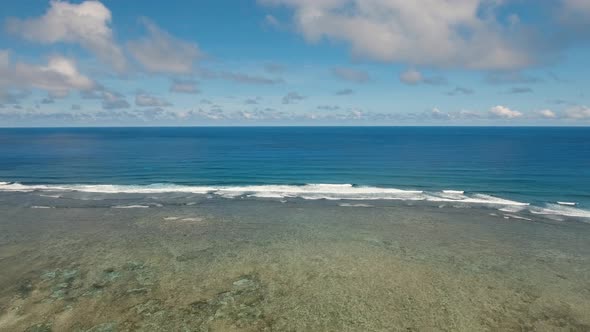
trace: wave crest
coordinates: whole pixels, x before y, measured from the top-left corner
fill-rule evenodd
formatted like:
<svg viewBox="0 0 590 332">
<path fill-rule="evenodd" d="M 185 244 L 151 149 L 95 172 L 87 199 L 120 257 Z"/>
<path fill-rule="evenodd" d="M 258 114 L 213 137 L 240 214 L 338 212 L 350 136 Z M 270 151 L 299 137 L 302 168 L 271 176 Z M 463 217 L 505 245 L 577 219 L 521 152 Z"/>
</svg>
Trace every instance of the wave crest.
<svg viewBox="0 0 590 332">
<path fill-rule="evenodd" d="M 481 204 L 525 206 L 529 204 L 482 194 L 467 194 L 463 191 L 451 190 L 446 190 L 438 192 L 427 192 L 420 190 L 407 190 L 367 186 L 357 186 L 350 184 L 317 184 L 295 185 L 260 185 L 238 186 L 186 186 L 166 184 L 138 185 L 85 185 L 81 184 L 69 185 L 25 185 L 18 183 L 5 183 L 0 183 L 0 191 L 30 192 L 35 191 L 62 191 L 115 194 L 123 193 L 134 194 L 179 193 L 202 194 L 212 194 L 228 198 L 243 196 L 266 198 L 299 198 L 313 200 L 321 199 L 332 200 L 391 200 L 414 201 L 451 202 Z"/>
</svg>

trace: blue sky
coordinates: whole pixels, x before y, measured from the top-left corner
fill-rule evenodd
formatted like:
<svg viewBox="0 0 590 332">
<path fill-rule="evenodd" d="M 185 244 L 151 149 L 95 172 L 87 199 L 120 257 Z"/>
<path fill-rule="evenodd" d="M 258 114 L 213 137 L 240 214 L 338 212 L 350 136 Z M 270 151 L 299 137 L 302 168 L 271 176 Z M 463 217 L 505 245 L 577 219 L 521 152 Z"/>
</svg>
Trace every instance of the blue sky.
<svg viewBox="0 0 590 332">
<path fill-rule="evenodd" d="M 219 0 L 150 2 L 137 0 L 119 1 L 54 1 L 22 0 L 0 2 L 0 126 L 263 125 L 590 125 L 590 0 L 535 1 L 531 0 L 280 0 L 239 1 Z"/>
</svg>

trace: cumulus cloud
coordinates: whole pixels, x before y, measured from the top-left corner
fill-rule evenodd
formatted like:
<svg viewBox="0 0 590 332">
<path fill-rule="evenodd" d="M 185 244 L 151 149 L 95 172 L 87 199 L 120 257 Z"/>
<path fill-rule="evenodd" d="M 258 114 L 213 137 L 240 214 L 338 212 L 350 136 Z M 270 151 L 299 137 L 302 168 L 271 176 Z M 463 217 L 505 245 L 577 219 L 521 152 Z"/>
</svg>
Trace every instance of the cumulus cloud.
<svg viewBox="0 0 590 332">
<path fill-rule="evenodd" d="M 590 119 L 590 107 L 584 106 L 574 106 L 566 109 L 564 113 L 566 118 L 576 120 L 585 120 Z"/>
<path fill-rule="evenodd" d="M 343 89 L 336 91 L 335 95 L 342 96 L 350 95 L 354 94 L 354 90 L 350 89 Z"/>
<path fill-rule="evenodd" d="M 4 50 L 0 49 L 0 68 L 7 67 L 10 65 L 10 53 L 8 50 Z"/>
<path fill-rule="evenodd" d="M 573 28 L 582 30 L 590 27 L 590 2 L 586 0 L 563 0 L 563 5 L 560 11 L 560 18 L 561 23 Z"/>
<path fill-rule="evenodd" d="M 509 26 L 502 25 L 498 19 L 497 8 L 504 2 L 487 0 L 450 0 L 446 1 L 426 0 L 409 1 L 405 0 L 322 0 L 318 1 L 302 0 L 261 0 L 262 3 L 288 6 L 294 10 L 294 21 L 300 33 L 310 42 L 317 42 L 326 39 L 346 42 L 354 55 L 387 62 L 402 62 L 420 65 L 482 69 L 504 69 L 522 67 L 532 64 L 535 60 L 520 37 L 523 33 L 517 20 L 512 20 Z"/>
<path fill-rule="evenodd" d="M 137 93 L 135 99 L 135 103 L 137 106 L 144 107 L 162 107 L 171 106 L 172 104 L 165 100 L 161 98 L 144 93 Z"/>
<path fill-rule="evenodd" d="M 80 92 L 83 99 L 93 99 L 100 100 L 102 104 L 102 108 L 106 110 L 121 109 L 130 107 L 130 105 L 122 94 L 114 91 L 109 90 L 103 87 L 98 87 L 94 89 Z"/>
<path fill-rule="evenodd" d="M 264 19 L 264 23 L 269 26 L 277 28 L 281 27 L 281 23 L 280 22 L 275 16 L 268 14 L 267 14 Z"/>
<path fill-rule="evenodd" d="M 280 122 L 301 123 L 305 122 L 324 123 L 350 123 L 409 124 L 457 121 L 461 123 L 489 123 L 500 118 L 505 118 L 492 113 L 480 112 L 467 110 L 453 111 L 446 111 L 436 108 L 422 112 L 397 113 L 385 112 L 377 112 L 351 107 L 347 108 L 334 105 L 320 105 L 314 110 L 301 111 L 303 110 L 287 111 L 264 107 L 249 106 L 247 110 L 241 110 L 234 105 L 230 107 L 222 105 L 202 105 L 194 109 L 184 110 L 167 110 L 160 107 L 154 107 L 132 110 L 112 108 L 108 108 L 104 111 L 72 112 L 55 111 L 55 112 L 42 112 L 16 105 L 0 111 L 0 121 L 19 121 L 30 124 L 34 121 L 50 121 L 54 120 L 87 123 L 103 123 L 107 121 L 111 123 L 131 123 L 157 121 L 165 121 L 170 124 L 211 122 L 222 123 L 249 122 Z M 573 120 L 590 119 L 590 109 L 582 107 L 571 111 L 569 115 L 558 116 L 550 112 L 540 111 L 550 119 L 569 119 Z M 500 114 L 508 114 L 503 109 Z M 540 118 L 542 114 L 537 112 Z"/>
<path fill-rule="evenodd" d="M 51 104 L 55 103 L 55 100 L 51 97 L 50 96 L 48 97 L 43 98 L 40 102 L 42 104 Z"/>
<path fill-rule="evenodd" d="M 305 99 L 305 97 L 296 92 L 290 92 L 282 98 L 282 103 L 285 104 L 292 104 Z"/>
<path fill-rule="evenodd" d="M 400 81 L 407 84 L 414 85 L 422 82 L 423 78 L 421 73 L 420 72 L 416 70 L 410 69 L 400 74 Z"/>
<path fill-rule="evenodd" d="M 8 104 L 18 104 L 24 99 L 30 96 L 31 92 L 28 90 L 23 89 L 17 90 L 4 90 L 7 88 L 2 86 L 0 83 L 0 102 Z M 0 82 L 1 84 L 1 75 L 0 73 Z"/>
<path fill-rule="evenodd" d="M 170 92 L 181 93 L 192 94 L 196 94 L 200 93 L 199 87 L 198 86 L 198 82 L 193 80 L 178 80 L 178 79 L 172 81 L 170 89 Z"/>
<path fill-rule="evenodd" d="M 339 106 L 335 105 L 321 105 L 316 108 L 320 110 L 325 110 L 330 111 L 339 110 L 340 108 Z"/>
<path fill-rule="evenodd" d="M 192 72 L 194 61 L 204 55 L 195 43 L 187 42 L 176 38 L 160 28 L 149 20 L 144 18 L 142 21 L 149 35 L 138 40 L 128 42 L 127 47 L 132 56 L 148 71 L 153 73 L 176 74 L 187 74 Z"/>
<path fill-rule="evenodd" d="M 8 51 L 0 51 L 0 88 L 34 88 L 43 90 L 48 92 L 53 96 L 58 97 L 62 97 L 66 95 L 72 90 L 88 90 L 93 88 L 95 84 L 92 80 L 79 72 L 74 61 L 70 59 L 57 55 L 49 57 L 46 65 L 31 64 L 22 62 L 11 63 Z"/>
<path fill-rule="evenodd" d="M 538 112 L 541 117 L 548 119 L 553 119 L 557 117 L 557 115 L 552 111 L 548 109 L 543 109 L 545 110 L 541 110 Z"/>
<path fill-rule="evenodd" d="M 264 64 L 264 66 L 265 71 L 272 74 L 276 74 L 284 72 L 287 68 L 285 65 L 278 63 L 268 63 Z"/>
<path fill-rule="evenodd" d="M 460 95 L 470 95 L 474 93 L 474 92 L 472 89 L 463 87 L 456 87 L 454 90 L 447 92 L 447 95 L 453 96 Z"/>
<path fill-rule="evenodd" d="M 285 81 L 281 78 L 271 78 L 263 76 L 253 75 L 244 73 L 227 71 L 217 71 L 206 69 L 201 69 L 198 73 L 199 76 L 204 79 L 218 79 L 230 81 L 243 84 L 262 85 L 272 85 L 281 84 Z"/>
<path fill-rule="evenodd" d="M 49 8 L 43 16 L 28 19 L 8 18 L 6 26 L 8 31 L 27 40 L 45 44 L 62 43 L 76 43 L 94 54 L 101 60 L 111 65 L 118 71 L 124 70 L 126 66 L 126 60 L 120 47 L 115 43 L 110 25 L 112 19 L 110 10 L 98 1 L 87 1 L 77 4 L 52 0 Z"/>
<path fill-rule="evenodd" d="M 433 108 L 430 113 L 430 116 L 435 119 L 446 120 L 447 120 L 451 119 L 451 115 L 448 113 L 444 112 L 437 108 Z"/>
<path fill-rule="evenodd" d="M 590 3 L 586 0 L 564 0 L 565 8 L 566 10 L 570 10 L 584 13 L 585 14 L 590 15 Z"/>
<path fill-rule="evenodd" d="M 438 76 L 426 77 L 423 76 L 422 73 L 414 69 L 408 69 L 400 74 L 399 78 L 401 82 L 410 85 L 414 85 L 422 83 L 432 85 L 441 85 L 446 84 L 446 78 Z"/>
<path fill-rule="evenodd" d="M 122 94 L 110 91 L 102 91 L 102 108 L 106 110 L 121 109 L 130 107 L 130 105 Z"/>
<path fill-rule="evenodd" d="M 370 75 L 366 71 L 358 70 L 352 68 L 342 67 L 337 67 L 332 69 L 332 74 L 336 77 L 343 80 L 356 83 L 365 83 L 371 80 Z"/>
<path fill-rule="evenodd" d="M 527 93 L 531 93 L 534 91 L 529 87 L 513 87 L 515 88 L 511 88 L 508 92 L 510 94 L 520 94 Z"/>
<path fill-rule="evenodd" d="M 498 105 L 499 106 L 492 107 L 489 111 L 490 114 L 494 117 L 502 118 L 507 119 L 512 119 L 522 117 L 523 115 L 521 112 L 509 109 L 509 108 L 504 106 Z"/>
<path fill-rule="evenodd" d="M 227 80 L 239 83 L 249 84 L 270 85 L 279 84 L 285 82 L 279 78 L 271 78 L 240 73 L 230 72 L 220 72 L 217 77 Z"/>
</svg>

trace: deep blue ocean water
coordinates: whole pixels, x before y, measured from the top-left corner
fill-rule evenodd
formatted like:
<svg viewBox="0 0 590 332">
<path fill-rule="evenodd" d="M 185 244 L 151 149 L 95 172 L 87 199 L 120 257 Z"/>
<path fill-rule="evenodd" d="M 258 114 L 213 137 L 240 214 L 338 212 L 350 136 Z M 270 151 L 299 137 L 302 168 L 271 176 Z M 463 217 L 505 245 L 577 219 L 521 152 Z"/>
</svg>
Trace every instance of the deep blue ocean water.
<svg viewBox="0 0 590 332">
<path fill-rule="evenodd" d="M 233 186 L 283 184 L 295 185 L 310 184 L 341 184 L 429 191 L 458 190 L 535 203 L 563 201 L 577 203 L 582 207 L 590 207 L 590 128 L 487 127 L 198 127 L 194 128 L 86 128 L 0 129 L 0 181 L 20 183 L 24 185 L 51 184 L 98 184 L 131 185 L 168 184 L 199 186 Z"/>
</svg>

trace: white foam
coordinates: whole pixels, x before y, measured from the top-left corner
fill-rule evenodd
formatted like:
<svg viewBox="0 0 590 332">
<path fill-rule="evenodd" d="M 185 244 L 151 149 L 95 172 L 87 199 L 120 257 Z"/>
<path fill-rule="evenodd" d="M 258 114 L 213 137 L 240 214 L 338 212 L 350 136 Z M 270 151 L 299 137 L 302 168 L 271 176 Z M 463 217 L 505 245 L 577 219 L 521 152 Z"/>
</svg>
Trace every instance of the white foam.
<svg viewBox="0 0 590 332">
<path fill-rule="evenodd" d="M 19 183 L 11 183 L 5 182 L 0 184 L 0 191 L 26 192 L 37 191 L 68 191 L 94 193 L 105 193 L 109 194 L 126 193 L 150 194 L 159 193 L 187 193 L 204 194 L 215 190 L 217 188 L 200 186 L 184 186 L 163 184 L 143 185 L 84 185 L 80 184 L 68 185 L 23 185 Z"/>
<path fill-rule="evenodd" d="M 535 214 L 544 215 L 564 216 L 582 218 L 590 218 L 590 211 L 569 206 L 565 206 L 556 204 L 547 204 L 545 208 L 537 207 L 531 207 L 530 212 Z"/>
<path fill-rule="evenodd" d="M 497 207 L 501 212 L 514 213 L 519 212 L 528 207 L 529 212 L 551 216 L 562 216 L 584 218 L 590 218 L 590 211 L 576 208 L 577 202 L 556 202 L 559 204 L 549 204 L 545 207 L 536 207 L 524 202 L 515 201 L 484 194 L 473 194 L 458 190 L 445 190 L 438 192 L 426 192 L 419 190 L 404 190 L 393 188 L 387 188 L 363 186 L 355 186 L 351 184 L 318 184 L 296 185 L 263 185 L 241 186 L 185 186 L 169 184 L 137 185 L 84 185 L 80 184 L 68 185 L 26 185 L 10 182 L 0 182 L 0 192 L 51 192 L 39 195 L 56 198 L 60 196 L 54 192 L 74 192 L 102 194 L 141 194 L 174 193 L 206 194 L 208 199 L 217 196 L 228 198 L 247 197 L 253 197 L 285 200 L 291 198 L 298 198 L 310 200 L 389 200 L 412 201 L 426 201 L 446 203 L 451 203 L 457 206 L 464 204 L 476 204 Z M 113 208 L 149 208 L 149 205 L 129 205 L 127 206 L 113 206 Z M 80 199 L 96 200 L 96 198 L 84 197 Z M 196 204 L 191 202 L 186 205 Z"/>
<path fill-rule="evenodd" d="M 201 218 L 197 218 L 199 217 L 195 218 L 194 217 L 192 218 L 184 218 L 180 220 L 183 221 L 189 221 L 198 222 L 204 220 Z"/>
<path fill-rule="evenodd" d="M 570 206 L 575 206 L 578 204 L 575 202 L 567 202 L 557 201 L 557 204 L 561 205 Z"/>
<path fill-rule="evenodd" d="M 525 209 L 527 207 L 523 206 L 516 206 L 512 205 L 514 206 L 506 206 L 498 209 L 499 211 L 513 213 L 519 212 Z"/>
<path fill-rule="evenodd" d="M 464 191 L 458 190 L 443 190 L 442 192 L 446 194 L 464 194 Z"/>
<path fill-rule="evenodd" d="M 32 206 L 29 208 L 34 209 L 50 209 L 54 207 L 49 206 Z"/>
<path fill-rule="evenodd" d="M 512 214 L 506 214 L 505 217 L 507 217 L 515 219 L 530 221 L 534 221 L 532 219 L 516 215 Z"/>
<path fill-rule="evenodd" d="M 59 198 L 62 196 L 60 195 L 51 195 L 39 194 L 40 197 L 55 198 Z"/>
<path fill-rule="evenodd" d="M 466 194 L 462 191 L 454 190 L 447 190 L 439 192 L 426 192 L 419 190 L 404 190 L 393 188 L 387 188 L 363 186 L 355 186 L 351 184 L 318 184 L 296 185 L 263 185 L 241 186 L 184 186 L 164 184 L 142 185 L 131 186 L 127 185 L 24 185 L 17 183 L 0 184 L 0 191 L 66 191 L 115 194 L 122 193 L 150 194 L 159 193 L 186 193 L 215 195 L 227 198 L 233 198 L 245 196 L 252 197 L 277 199 L 298 198 L 313 200 L 323 199 L 330 200 L 391 200 L 414 201 L 426 201 L 492 205 L 497 206 L 526 206 L 529 204 L 482 194 Z"/>
<path fill-rule="evenodd" d="M 346 203 L 342 203 L 338 205 L 342 207 L 363 207 L 368 208 L 373 207 L 373 205 L 365 204 L 356 204 Z"/>
<path fill-rule="evenodd" d="M 117 209 L 127 209 L 144 208 L 149 208 L 149 206 L 143 205 L 116 205 L 118 206 L 113 206 L 110 208 Z"/>
</svg>

